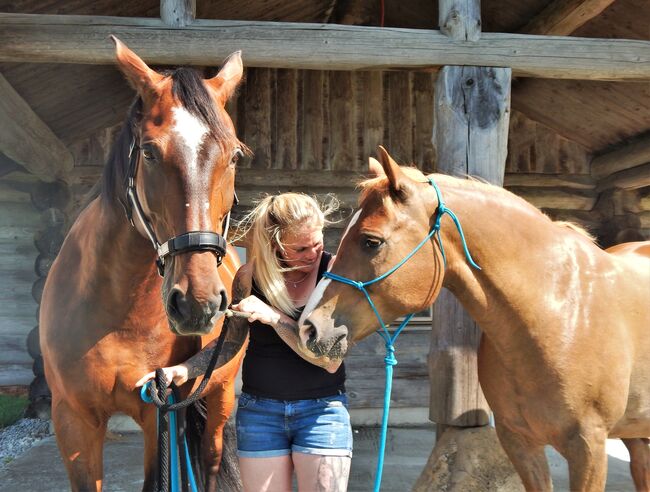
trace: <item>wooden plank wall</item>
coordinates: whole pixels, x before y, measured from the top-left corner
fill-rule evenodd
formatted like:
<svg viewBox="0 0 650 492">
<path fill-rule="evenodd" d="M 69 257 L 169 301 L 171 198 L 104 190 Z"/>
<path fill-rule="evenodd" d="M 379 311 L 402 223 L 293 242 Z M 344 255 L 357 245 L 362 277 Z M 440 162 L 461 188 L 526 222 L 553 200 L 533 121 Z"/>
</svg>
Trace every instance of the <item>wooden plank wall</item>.
<svg viewBox="0 0 650 492">
<path fill-rule="evenodd" d="M 35 180 L 31 175 L 15 171 L 0 178 L 0 276 L 3 285 L 0 291 L 0 387 L 29 385 L 33 378 L 32 367 L 33 361 L 26 348 L 27 335 L 37 323 L 36 311 L 38 306 L 31 294 L 33 284 L 37 278 L 34 269 L 35 260 L 38 254 L 34 244 L 34 235 L 40 226 L 40 215 L 31 202 L 30 195 L 31 187 Z"/>
</svg>

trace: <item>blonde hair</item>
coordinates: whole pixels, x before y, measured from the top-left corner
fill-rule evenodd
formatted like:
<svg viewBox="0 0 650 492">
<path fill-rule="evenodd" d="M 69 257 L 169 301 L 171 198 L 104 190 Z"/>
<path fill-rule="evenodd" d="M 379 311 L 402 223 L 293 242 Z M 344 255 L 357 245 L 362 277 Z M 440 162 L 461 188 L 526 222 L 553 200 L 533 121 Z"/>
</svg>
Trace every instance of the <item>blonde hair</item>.
<svg viewBox="0 0 650 492">
<path fill-rule="evenodd" d="M 293 233 L 306 223 L 314 223 L 322 228 L 330 222 L 325 217 L 338 208 L 338 201 L 332 196 L 326 205 L 321 205 L 313 198 L 303 193 L 286 193 L 278 195 L 264 197 L 242 220 L 239 225 L 239 238 L 251 234 L 247 241 L 250 245 L 250 261 L 255 282 L 270 304 L 288 315 L 292 316 L 296 313 L 296 309 L 288 293 L 284 280 L 283 273 L 294 269 L 282 265 L 279 258 L 279 253 L 285 251 L 283 240 L 287 233 Z"/>
</svg>

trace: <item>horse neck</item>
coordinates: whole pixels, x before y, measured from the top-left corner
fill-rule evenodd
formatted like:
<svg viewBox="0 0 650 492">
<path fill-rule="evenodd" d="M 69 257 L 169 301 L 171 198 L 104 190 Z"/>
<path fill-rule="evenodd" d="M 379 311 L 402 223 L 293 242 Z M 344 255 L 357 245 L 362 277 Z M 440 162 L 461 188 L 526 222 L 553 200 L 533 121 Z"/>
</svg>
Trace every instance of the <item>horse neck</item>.
<svg viewBox="0 0 650 492">
<path fill-rule="evenodd" d="M 94 252 L 94 269 L 99 281 L 109 284 L 113 293 L 118 297 L 122 297 L 122 290 L 127 286 L 139 285 L 146 289 L 160 281 L 155 266 L 156 255 L 151 243 L 144 237 L 129 223 L 120 204 L 109 201 L 100 196 L 90 205 L 85 213 L 89 217 L 79 217 L 84 221 L 88 231 L 83 241 L 89 244 L 83 250 Z"/>
<path fill-rule="evenodd" d="M 441 192 L 448 208 L 456 214 L 462 226 L 469 251 L 480 267 L 480 271 L 472 267 L 466 259 L 459 233 L 451 220 L 445 216 L 440 233 L 447 259 L 443 286 L 450 290 L 486 332 L 493 329 L 506 330 L 515 326 L 518 318 L 535 314 L 521 311 L 520 307 L 534 305 L 539 298 L 540 289 L 544 289 L 545 275 L 555 260 L 553 244 L 557 243 L 564 232 L 539 211 L 519 198 L 500 189 L 469 181 L 450 178 L 442 179 Z M 506 318 L 514 323 L 503 323 Z"/>
</svg>

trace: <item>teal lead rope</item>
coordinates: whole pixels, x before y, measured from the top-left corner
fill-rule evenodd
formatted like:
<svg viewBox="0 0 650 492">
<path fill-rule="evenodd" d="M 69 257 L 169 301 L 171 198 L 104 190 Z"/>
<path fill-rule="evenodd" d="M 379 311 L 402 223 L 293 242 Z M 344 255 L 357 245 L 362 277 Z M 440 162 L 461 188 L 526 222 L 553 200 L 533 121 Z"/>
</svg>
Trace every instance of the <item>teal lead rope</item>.
<svg viewBox="0 0 650 492">
<path fill-rule="evenodd" d="M 446 214 L 450 216 L 458 231 L 462 242 L 464 253 L 469 264 L 476 269 L 481 269 L 474 261 L 468 249 L 460 222 L 454 213 L 445 206 L 439 189 L 432 178 L 428 178 L 430 184 L 434 187 L 438 200 L 438 206 L 434 223 L 428 235 L 403 259 L 395 266 L 383 274 L 369 281 L 363 282 L 357 281 L 329 272 L 324 272 L 323 277 L 352 286 L 363 293 L 379 322 L 380 328 L 376 331 L 384 340 L 386 349 L 385 364 L 386 379 L 379 451 L 375 479 L 374 492 L 379 492 L 382 478 L 391 394 L 392 390 L 393 368 L 397 363 L 395 356 L 395 340 L 410 321 L 415 313 L 407 315 L 392 336 L 378 311 L 369 294 L 366 287 L 384 279 L 393 273 L 404 264 L 424 246 L 440 230 L 442 217 Z M 442 240 L 439 233 L 436 238 L 441 250 L 445 266 L 446 266 L 446 257 Z"/>
</svg>

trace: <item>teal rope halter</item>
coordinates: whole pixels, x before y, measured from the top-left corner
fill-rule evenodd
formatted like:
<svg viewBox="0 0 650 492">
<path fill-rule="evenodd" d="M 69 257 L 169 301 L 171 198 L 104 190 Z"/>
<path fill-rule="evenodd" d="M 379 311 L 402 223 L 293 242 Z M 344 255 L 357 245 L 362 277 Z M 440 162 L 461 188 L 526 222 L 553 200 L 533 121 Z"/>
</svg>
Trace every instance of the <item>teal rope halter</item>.
<svg viewBox="0 0 650 492">
<path fill-rule="evenodd" d="M 460 221 L 456 216 L 444 203 L 439 188 L 431 177 L 427 179 L 433 187 L 437 195 L 438 203 L 435 221 L 427 236 L 403 259 L 399 263 L 383 274 L 371 280 L 365 282 L 357 281 L 329 272 L 324 272 L 323 277 L 352 286 L 363 293 L 379 322 L 381 328 L 376 331 L 384 339 L 386 350 L 385 364 L 386 378 L 380 445 L 375 480 L 374 491 L 379 492 L 380 488 L 383 468 L 390 401 L 392 386 L 393 366 L 397 364 L 394 342 L 402 331 L 407 325 L 415 313 L 408 314 L 391 337 L 386 325 L 383 320 L 369 294 L 366 287 L 385 279 L 403 265 L 421 249 L 435 235 L 446 267 L 446 257 L 443 244 L 439 234 L 436 236 L 441 227 L 441 219 L 446 214 L 451 217 L 459 233 L 462 242 L 464 253 L 469 264 L 476 269 L 481 269 L 474 261 L 468 249 Z"/>
</svg>

